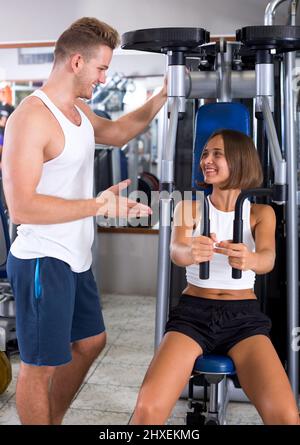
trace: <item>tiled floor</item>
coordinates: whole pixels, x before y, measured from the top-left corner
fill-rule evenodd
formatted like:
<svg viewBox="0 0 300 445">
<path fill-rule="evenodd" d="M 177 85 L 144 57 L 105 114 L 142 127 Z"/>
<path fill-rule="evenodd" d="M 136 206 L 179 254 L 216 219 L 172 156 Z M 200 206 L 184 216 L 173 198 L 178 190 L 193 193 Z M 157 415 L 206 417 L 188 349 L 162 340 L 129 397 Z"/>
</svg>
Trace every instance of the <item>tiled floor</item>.
<svg viewBox="0 0 300 445">
<path fill-rule="evenodd" d="M 151 297 L 112 295 L 105 295 L 102 299 L 103 309 L 108 335 L 108 344 L 91 368 L 85 380 L 64 420 L 64 424 L 102 425 L 127 424 L 132 414 L 139 388 L 153 353 L 155 299 Z M 0 397 L 0 425 L 19 424 L 15 402 L 15 388 L 19 361 L 18 357 L 12 357 L 13 379 L 8 389 Z M 227 412 L 227 424 L 261 424 L 261 419 L 252 405 L 245 403 L 230 403 Z M 184 424 L 187 405 L 186 400 L 179 400 L 168 422 L 170 424 L 179 425 Z"/>
</svg>

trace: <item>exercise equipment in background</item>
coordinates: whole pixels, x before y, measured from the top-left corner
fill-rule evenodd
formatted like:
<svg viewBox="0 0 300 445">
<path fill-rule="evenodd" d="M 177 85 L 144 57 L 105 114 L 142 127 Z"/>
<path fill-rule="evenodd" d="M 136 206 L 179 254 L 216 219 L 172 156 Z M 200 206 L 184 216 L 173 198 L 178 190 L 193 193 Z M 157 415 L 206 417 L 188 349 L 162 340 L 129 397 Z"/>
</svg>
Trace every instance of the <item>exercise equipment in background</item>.
<svg viewBox="0 0 300 445">
<path fill-rule="evenodd" d="M 7 256 L 10 248 L 10 241 L 8 227 L 7 216 L 0 201 L 0 394 L 6 390 L 12 378 L 11 365 L 9 359 L 9 355 L 17 351 L 17 349 L 15 315 L 15 303 L 11 287 L 7 280 L 6 267 Z"/>
<path fill-rule="evenodd" d="M 12 371 L 11 364 L 5 352 L 4 351 L 0 351 L 0 396 L 7 389 L 12 379 Z"/>
</svg>

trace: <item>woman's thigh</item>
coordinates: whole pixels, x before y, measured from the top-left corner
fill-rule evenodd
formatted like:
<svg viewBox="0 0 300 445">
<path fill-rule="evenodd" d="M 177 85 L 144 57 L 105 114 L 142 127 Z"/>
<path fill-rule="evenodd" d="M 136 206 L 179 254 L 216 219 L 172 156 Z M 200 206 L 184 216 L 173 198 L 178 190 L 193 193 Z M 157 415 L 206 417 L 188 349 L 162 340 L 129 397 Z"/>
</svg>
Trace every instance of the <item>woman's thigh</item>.
<svg viewBox="0 0 300 445">
<path fill-rule="evenodd" d="M 298 411 L 288 378 L 273 345 L 268 337 L 263 335 L 255 335 L 241 341 L 229 350 L 228 354 L 234 361 L 240 383 L 245 392 L 258 411 L 265 424 L 278 423 L 297 423 L 299 420 Z"/>
</svg>

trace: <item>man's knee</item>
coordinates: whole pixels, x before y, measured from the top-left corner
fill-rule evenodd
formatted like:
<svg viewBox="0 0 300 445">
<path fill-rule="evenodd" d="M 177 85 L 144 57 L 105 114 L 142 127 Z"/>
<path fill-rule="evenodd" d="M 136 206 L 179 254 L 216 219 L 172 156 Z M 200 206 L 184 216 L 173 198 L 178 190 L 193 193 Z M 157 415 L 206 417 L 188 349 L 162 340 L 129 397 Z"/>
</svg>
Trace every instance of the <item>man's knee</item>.
<svg viewBox="0 0 300 445">
<path fill-rule="evenodd" d="M 56 367 L 52 366 L 39 366 L 27 364 L 23 362 L 21 362 L 19 374 L 19 379 L 29 379 L 33 381 L 48 381 L 53 377 Z"/>
<path fill-rule="evenodd" d="M 77 353 L 86 357 L 90 357 L 92 360 L 96 359 L 106 345 L 106 341 L 107 337 L 106 332 L 102 332 L 102 333 L 85 339 L 74 342 L 72 346 L 73 351 Z"/>
</svg>

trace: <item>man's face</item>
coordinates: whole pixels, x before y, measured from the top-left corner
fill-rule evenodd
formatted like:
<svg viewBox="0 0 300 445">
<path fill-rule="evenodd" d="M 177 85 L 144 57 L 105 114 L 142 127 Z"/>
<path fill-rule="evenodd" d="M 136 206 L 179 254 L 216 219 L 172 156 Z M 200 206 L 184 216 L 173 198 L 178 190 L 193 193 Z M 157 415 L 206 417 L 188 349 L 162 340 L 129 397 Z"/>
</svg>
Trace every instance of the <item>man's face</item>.
<svg viewBox="0 0 300 445">
<path fill-rule="evenodd" d="M 85 61 L 80 72 L 75 76 L 77 76 L 76 81 L 77 79 L 76 88 L 77 92 L 76 96 L 86 99 L 91 99 L 94 89 L 98 83 L 105 83 L 106 79 L 106 72 L 109 67 L 111 60 L 113 52 L 111 48 L 105 45 L 100 45 L 99 49 L 95 50 L 94 55 L 87 61 Z"/>
</svg>

